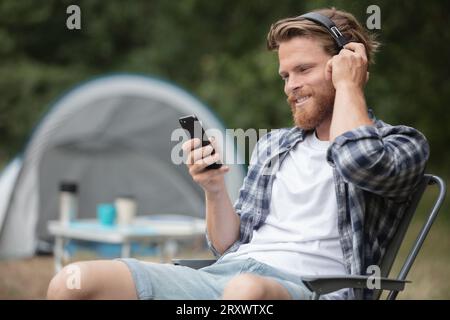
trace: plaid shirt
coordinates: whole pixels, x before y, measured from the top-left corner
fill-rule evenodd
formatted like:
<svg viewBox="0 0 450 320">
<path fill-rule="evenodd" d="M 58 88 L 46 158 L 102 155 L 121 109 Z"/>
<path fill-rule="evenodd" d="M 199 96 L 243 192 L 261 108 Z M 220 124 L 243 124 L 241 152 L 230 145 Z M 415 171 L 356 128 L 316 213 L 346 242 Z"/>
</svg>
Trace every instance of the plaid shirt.
<svg viewBox="0 0 450 320">
<path fill-rule="evenodd" d="M 348 274 L 357 275 L 366 274 L 367 267 L 371 265 L 379 265 L 389 242 L 396 232 L 400 220 L 408 204 L 409 197 L 423 175 L 429 155 L 429 146 L 425 136 L 415 129 L 405 126 L 392 126 L 374 118 L 370 110 L 370 116 L 374 122 L 374 126 L 360 126 L 337 137 L 327 150 L 327 160 L 333 169 L 338 208 L 338 226 L 345 267 Z M 288 152 L 304 140 L 307 131 L 295 127 L 288 129 L 273 130 L 260 139 L 254 149 L 247 174 L 235 205 L 235 211 L 240 217 L 240 238 L 224 254 L 236 251 L 240 245 L 251 241 L 253 232 L 263 225 L 270 211 L 270 203 L 272 187 L 275 175 Z M 359 289 L 349 291 L 349 298 L 370 298 L 372 293 L 368 290 L 364 293 Z M 213 247 L 208 238 L 208 244 L 216 256 L 221 256 Z"/>
</svg>

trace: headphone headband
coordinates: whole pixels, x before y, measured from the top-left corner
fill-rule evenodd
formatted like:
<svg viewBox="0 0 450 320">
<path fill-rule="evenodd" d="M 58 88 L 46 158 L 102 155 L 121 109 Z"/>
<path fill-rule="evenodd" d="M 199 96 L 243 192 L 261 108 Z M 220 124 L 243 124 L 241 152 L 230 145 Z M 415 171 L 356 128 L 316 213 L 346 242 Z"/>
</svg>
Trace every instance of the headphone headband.
<svg viewBox="0 0 450 320">
<path fill-rule="evenodd" d="M 315 12 L 311 12 L 302 15 L 296 18 L 301 18 L 309 20 L 321 25 L 324 26 L 335 41 L 339 48 L 340 49 L 342 49 L 349 41 L 343 35 L 336 26 L 334 22 L 329 18 L 321 14 Z"/>
</svg>

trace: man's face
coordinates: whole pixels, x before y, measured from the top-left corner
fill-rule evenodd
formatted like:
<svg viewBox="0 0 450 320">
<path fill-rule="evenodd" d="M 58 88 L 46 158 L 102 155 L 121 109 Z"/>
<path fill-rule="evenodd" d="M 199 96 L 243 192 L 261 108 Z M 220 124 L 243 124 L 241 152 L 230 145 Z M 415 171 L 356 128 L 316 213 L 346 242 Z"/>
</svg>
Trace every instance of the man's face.
<svg viewBox="0 0 450 320">
<path fill-rule="evenodd" d="M 295 125 L 306 130 L 314 129 L 328 119 L 331 119 L 334 103 L 335 91 L 331 80 L 325 80 L 325 66 L 331 56 L 326 53 L 318 40 L 304 37 L 295 37 L 290 40 L 280 43 L 278 51 L 279 59 L 279 71 L 280 75 L 285 82 L 284 90 L 288 98 L 287 100 L 291 108 Z"/>
</svg>

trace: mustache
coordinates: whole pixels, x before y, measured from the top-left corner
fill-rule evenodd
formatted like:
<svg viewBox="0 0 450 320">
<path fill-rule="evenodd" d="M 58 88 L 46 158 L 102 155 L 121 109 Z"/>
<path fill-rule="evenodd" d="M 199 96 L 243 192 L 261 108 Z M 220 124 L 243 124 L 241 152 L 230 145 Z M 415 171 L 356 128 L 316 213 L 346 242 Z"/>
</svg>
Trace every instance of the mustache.
<svg viewBox="0 0 450 320">
<path fill-rule="evenodd" d="M 311 94 L 304 91 L 297 91 L 290 92 L 286 100 L 288 103 L 290 105 L 296 102 L 296 100 L 300 99 L 300 98 Z"/>
</svg>

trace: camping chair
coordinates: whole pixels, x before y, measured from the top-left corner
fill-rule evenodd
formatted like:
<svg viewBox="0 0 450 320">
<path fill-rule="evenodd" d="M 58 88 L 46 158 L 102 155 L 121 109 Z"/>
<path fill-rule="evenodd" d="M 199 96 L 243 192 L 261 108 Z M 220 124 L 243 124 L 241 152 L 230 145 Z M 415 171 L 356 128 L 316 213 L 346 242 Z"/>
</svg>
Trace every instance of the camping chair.
<svg viewBox="0 0 450 320">
<path fill-rule="evenodd" d="M 380 265 L 381 277 L 377 278 L 373 275 L 318 276 L 305 276 L 301 278 L 303 282 L 313 293 L 313 299 L 318 299 L 321 295 L 336 291 L 345 288 L 351 288 L 368 289 L 368 282 L 374 280 L 379 280 L 379 288 L 374 289 L 373 299 L 379 299 L 383 290 L 391 291 L 387 297 L 388 300 L 395 300 L 399 291 L 402 291 L 407 283 L 406 277 L 413 264 L 445 198 L 446 190 L 445 182 L 439 177 L 431 174 L 425 174 L 417 187 L 410 200 L 410 203 L 399 225 L 398 231 L 387 248 L 386 252 Z M 427 187 L 435 184 L 439 187 L 439 194 L 416 240 L 405 261 L 397 278 L 393 279 L 387 278 L 390 272 L 416 209 L 423 194 Z M 196 269 L 208 266 L 216 261 L 211 259 L 207 260 L 187 259 L 174 259 L 173 264 L 187 266 Z"/>
</svg>

